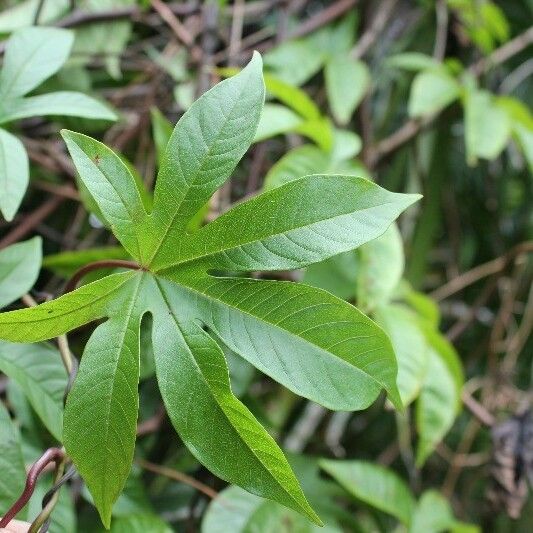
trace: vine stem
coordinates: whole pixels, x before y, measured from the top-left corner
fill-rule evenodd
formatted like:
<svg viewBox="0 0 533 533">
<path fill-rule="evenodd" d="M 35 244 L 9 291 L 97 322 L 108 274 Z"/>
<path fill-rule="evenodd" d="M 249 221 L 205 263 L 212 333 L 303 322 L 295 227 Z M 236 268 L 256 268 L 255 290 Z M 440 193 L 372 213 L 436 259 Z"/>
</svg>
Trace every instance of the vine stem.
<svg viewBox="0 0 533 533">
<path fill-rule="evenodd" d="M 135 270 L 144 270 L 137 262 L 125 260 L 120 260 L 102 260 L 93 262 L 86 265 L 74 273 L 65 286 L 63 293 L 65 294 L 75 290 L 77 286 L 83 277 L 90 272 L 101 269 L 110 268 L 125 268 Z"/>
<path fill-rule="evenodd" d="M 44 453 L 30 468 L 27 475 L 25 487 L 20 497 L 5 514 L 3 518 L 0 521 L 0 529 L 5 528 L 24 506 L 27 504 L 35 489 L 35 486 L 39 476 L 47 465 L 54 461 L 58 466 L 65 459 L 65 452 L 59 448 L 49 448 Z"/>
</svg>

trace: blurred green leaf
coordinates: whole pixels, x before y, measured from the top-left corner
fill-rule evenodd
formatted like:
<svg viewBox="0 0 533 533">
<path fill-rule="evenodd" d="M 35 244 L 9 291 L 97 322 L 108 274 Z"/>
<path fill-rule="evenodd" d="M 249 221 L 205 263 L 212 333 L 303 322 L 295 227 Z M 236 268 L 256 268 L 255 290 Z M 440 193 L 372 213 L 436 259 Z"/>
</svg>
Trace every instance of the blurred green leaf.
<svg viewBox="0 0 533 533">
<path fill-rule="evenodd" d="M 0 251 L 0 307 L 4 307 L 16 300 L 28 292 L 33 286 L 38 277 L 41 266 L 42 252 L 41 253 L 42 242 L 40 237 L 35 237 L 26 241 L 20 242 L 9 246 Z"/>
<path fill-rule="evenodd" d="M 413 82 L 409 99 L 408 109 L 410 117 L 420 117 L 430 115 L 439 111 L 451 103 L 459 97 L 460 93 L 460 86 L 458 82 L 443 69 L 430 69 L 417 74 Z"/>
</svg>

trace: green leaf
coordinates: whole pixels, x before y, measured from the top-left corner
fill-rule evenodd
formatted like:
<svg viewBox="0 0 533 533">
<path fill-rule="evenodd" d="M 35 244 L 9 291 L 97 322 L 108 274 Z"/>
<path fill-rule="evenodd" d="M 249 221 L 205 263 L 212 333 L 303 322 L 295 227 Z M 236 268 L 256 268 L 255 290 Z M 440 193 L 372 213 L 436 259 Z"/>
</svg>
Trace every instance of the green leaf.
<svg viewBox="0 0 533 533">
<path fill-rule="evenodd" d="M 347 125 L 351 118 L 353 113 L 364 96 L 369 86 L 370 80 L 370 74 L 367 66 L 361 61 L 352 59 L 347 55 L 336 55 L 327 62 L 325 68 L 325 75 L 326 87 L 330 108 L 335 119 L 340 125 Z"/>
<path fill-rule="evenodd" d="M 303 117 L 310 120 L 319 118 L 321 116 L 319 108 L 315 104 L 304 91 L 293 85 L 287 83 L 271 75 L 266 74 L 264 77 L 265 85 L 267 92 Z"/>
<path fill-rule="evenodd" d="M 465 139 L 468 163 L 472 165 L 476 164 L 478 158 L 493 159 L 499 155 L 508 142 L 511 132 L 511 125 L 508 114 L 501 107 L 496 106 L 491 94 L 487 91 L 479 90 L 471 90 L 466 92 L 464 101 L 465 111 Z"/>
<path fill-rule="evenodd" d="M 324 460 L 320 462 L 320 466 L 330 475 L 347 491 L 357 499 L 371 506 L 395 517 L 405 525 L 409 525 L 415 506 L 415 501 L 406 483 L 394 472 L 376 464 L 362 461 L 346 461 Z"/>
<path fill-rule="evenodd" d="M 238 205 L 194 234 L 183 236 L 172 258 L 161 258 L 151 266 L 159 271 L 187 263 L 201 264 L 206 269 L 224 269 L 232 271 L 281 270 L 300 268 L 357 247 L 381 235 L 401 212 L 418 199 L 420 195 L 411 195 L 392 193 L 363 178 L 329 175 L 325 176 L 315 175 L 302 178 L 263 193 L 258 196 Z M 242 227 L 243 219 L 248 222 Z"/>
<path fill-rule="evenodd" d="M 110 531 L 112 533 L 144 533 L 148 532 L 153 533 L 172 533 L 172 530 L 168 524 L 155 514 L 132 514 L 128 516 L 119 517 L 113 520 Z"/>
<path fill-rule="evenodd" d="M 302 117 L 283 105 L 275 104 L 266 104 L 263 109 L 257 129 L 253 141 L 257 142 L 282 134 L 294 131 L 304 122 Z"/>
<path fill-rule="evenodd" d="M 84 249 L 67 251 L 49 255 L 44 257 L 42 263 L 43 268 L 49 269 L 55 273 L 66 278 L 70 277 L 78 270 L 86 264 L 96 261 L 110 259 L 127 259 L 130 257 L 124 249 L 120 246 L 109 246 L 111 247 Z"/>
<path fill-rule="evenodd" d="M 439 493 L 433 490 L 428 490 L 423 493 L 414 511 L 411 524 L 409 529 L 410 533 L 416 533 L 420 532 L 429 533 L 438 533 L 452 529 L 455 521 L 450 505 L 446 499 Z"/>
<path fill-rule="evenodd" d="M 306 269 L 302 282 L 311 286 L 320 288 L 325 290 L 340 298 L 347 300 L 354 300 L 356 291 L 357 273 L 358 264 L 356 255 L 353 251 L 349 251 L 330 258 L 322 262 L 311 265 Z"/>
<path fill-rule="evenodd" d="M 38 8 L 40 0 L 22 0 L 15 3 L 5 3 L 13 7 L 3 9 L 0 15 L 0 30 L 1 34 L 10 33 L 18 29 L 33 25 L 36 11 Z M 50 23 L 69 10 L 69 0 L 57 0 L 53 2 L 44 2 L 39 19 L 40 24 Z"/>
<path fill-rule="evenodd" d="M 62 130 L 62 134 L 79 174 L 80 178 L 92 197 L 96 202 L 102 214 L 120 242 L 131 255 L 143 264 L 144 258 L 141 254 L 141 249 L 146 248 L 146 244 L 149 240 L 149 235 L 146 230 L 148 217 L 137 186 L 131 173 L 121 159 L 110 149 L 103 144 L 87 136 L 66 130 Z"/>
<path fill-rule="evenodd" d="M 41 249 L 42 242 L 40 237 L 35 237 L 27 241 L 17 243 L 7 247 L 0 251 L 0 307 L 4 307 L 27 293 L 33 286 L 38 276 L 40 270 L 42 255 Z"/>
<path fill-rule="evenodd" d="M 14 217 L 19 207 L 29 182 L 29 163 L 26 151 L 23 145 L 17 138 L 6 131 L 0 128 L 0 210 L 7 221 L 11 221 Z"/>
<path fill-rule="evenodd" d="M 39 305 L 35 307 L 12 311 L 0 314 L 0 338 L 13 342 L 36 342 L 56 337 L 87 323 L 105 316 L 110 304 L 118 291 L 133 276 L 132 272 L 111 275 L 77 289 L 56 299 Z"/>
<path fill-rule="evenodd" d="M 63 29 L 39 27 L 32 27 L 18 30 L 12 34 L 6 45 L 3 67 L 0 73 L 0 94 L 3 101 L 22 96 L 38 86 L 58 71 L 68 58 L 73 42 L 73 33 Z"/>
<path fill-rule="evenodd" d="M 407 52 L 405 53 L 397 54 L 390 57 L 386 60 L 387 65 L 391 67 L 399 68 L 411 71 L 418 71 L 439 68 L 439 62 L 429 55 L 417 52 Z"/>
<path fill-rule="evenodd" d="M 392 224 L 384 234 L 362 246 L 357 252 L 358 259 L 357 284 L 357 303 L 366 311 L 370 311 L 389 302 L 402 276 L 405 262 L 401 235 L 396 224 Z"/>
<path fill-rule="evenodd" d="M 287 532 L 310 533 L 316 532 L 331 533 L 338 530 L 327 526 L 323 528 L 310 523 L 298 514 L 273 502 L 266 501 L 235 486 L 230 486 L 221 492 L 217 498 L 212 501 L 203 517 L 201 529 L 201 533 L 225 533 L 230 532 L 234 533 L 271 532 L 277 531 L 281 533 Z"/>
<path fill-rule="evenodd" d="M 113 304 L 120 313 L 109 311 L 112 315 L 109 320 L 95 329 L 85 348 L 77 378 L 69 395 L 65 409 L 64 445 L 90 490 L 105 526 L 109 528 L 112 505 L 122 490 L 130 472 L 135 444 L 138 412 L 138 394 L 140 346 L 140 323 L 145 310 L 142 294 L 144 286 L 142 275 L 138 275 L 121 288 L 120 295 L 116 295 Z M 87 410 L 87 400 L 91 397 L 91 409 Z"/>
<path fill-rule="evenodd" d="M 80 117 L 94 119 L 116 120 L 117 116 L 108 106 L 93 98 L 82 93 L 70 91 L 62 91 L 40 95 L 16 99 L 9 102 L 9 106 L 0 113 L 0 124 L 23 118 L 44 116 L 49 115 L 56 115 Z"/>
<path fill-rule="evenodd" d="M 62 438 L 63 416 L 63 396 L 67 380 L 67 375 L 58 351 L 47 344 L 16 344 L 0 341 L 0 370 L 19 385 L 33 408 L 45 426 L 56 439 L 61 442 Z"/>
<path fill-rule="evenodd" d="M 177 283 L 174 289 L 177 301 L 190 302 L 187 312 L 198 317 L 232 350 L 246 359 L 263 372 L 296 393 L 334 410 L 356 410 L 365 408 L 375 400 L 381 389 L 385 388 L 391 400 L 397 407 L 401 406 L 396 386 L 396 361 L 387 336 L 372 321 L 351 305 L 321 290 L 294 283 L 240 279 L 217 278 L 176 273 L 164 276 Z"/>
<path fill-rule="evenodd" d="M 172 256 L 190 219 L 207 201 L 217 188 L 226 181 L 251 143 L 256 130 L 264 99 L 264 85 L 261 73 L 262 64 L 260 55 L 255 53 L 253 59 L 239 74 L 220 83 L 197 100 L 178 122 L 168 144 L 157 179 L 152 220 L 157 227 L 157 237 L 153 238 L 148 264 L 165 262 L 165 257 Z"/>
<path fill-rule="evenodd" d="M 274 441 L 248 410 L 231 392 L 228 369 L 222 351 L 212 338 L 196 324 L 178 322 L 179 311 L 172 302 L 179 302 L 172 284 L 159 283 L 163 305 L 155 311 L 154 320 L 153 346 L 156 353 L 156 371 L 161 393 L 171 420 L 179 435 L 196 457 L 214 473 L 227 481 L 235 483 L 249 491 L 282 503 L 302 513 L 315 522 L 320 524 L 320 520 L 308 504 L 286 459 Z M 248 466 L 245 471 L 234 461 L 236 455 Z M 176 388 L 175 383 L 180 380 L 186 382 L 189 388 Z M 204 424 L 209 419 L 209 427 Z"/>
<path fill-rule="evenodd" d="M 22 454 L 19 431 L 11 419 L 9 414 L 3 403 L 0 401 L 0 471 L 3 473 L 0 477 L 0 517 L 6 512 L 21 494 L 25 485 L 26 475 L 25 466 Z"/>
<path fill-rule="evenodd" d="M 439 111 L 451 103 L 459 97 L 460 93 L 460 85 L 445 69 L 430 69 L 417 74 L 412 84 L 408 107 L 410 117 L 420 117 L 430 115 Z"/>
<path fill-rule="evenodd" d="M 272 70 L 276 77 L 292 85 L 300 86 L 319 71 L 324 61 L 325 56 L 324 52 L 311 45 L 310 41 L 303 39 L 293 39 L 279 45 L 264 55 L 264 61 L 268 71 Z"/>
<path fill-rule="evenodd" d="M 166 147 L 171 137 L 173 130 L 172 124 L 168 120 L 157 108 L 153 107 L 151 110 L 151 120 L 155 147 L 157 155 L 157 160 L 159 168 L 162 165 Z"/>
<path fill-rule="evenodd" d="M 444 337 L 437 332 L 427 328 L 425 332 L 430 347 L 428 368 L 416 407 L 416 424 L 419 437 L 416 461 L 418 466 L 422 466 L 427 458 L 451 427 L 461 407 L 461 392 L 464 379 L 459 358 L 452 346 Z"/>
<path fill-rule="evenodd" d="M 428 368 L 429 360 L 428 348 L 424 334 L 419 328 L 416 315 L 404 306 L 397 304 L 390 304 L 379 308 L 375 312 L 376 321 L 390 337 L 398 363 L 398 376 L 397 381 L 403 405 L 408 405 L 417 397 L 424 382 Z"/>
</svg>

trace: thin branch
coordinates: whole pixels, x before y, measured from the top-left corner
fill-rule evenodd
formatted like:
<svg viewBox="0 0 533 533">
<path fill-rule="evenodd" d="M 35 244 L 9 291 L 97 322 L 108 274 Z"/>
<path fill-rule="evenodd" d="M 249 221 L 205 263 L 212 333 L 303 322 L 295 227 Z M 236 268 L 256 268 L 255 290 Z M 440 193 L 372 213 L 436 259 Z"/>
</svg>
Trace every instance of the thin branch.
<svg viewBox="0 0 533 533">
<path fill-rule="evenodd" d="M 101 260 L 90 263 L 79 269 L 68 281 L 63 292 L 64 294 L 73 291 L 84 276 L 90 272 L 101 269 L 112 268 L 125 268 L 135 270 L 142 270 L 142 268 L 137 262 L 125 260 L 120 260 Z"/>
<path fill-rule="evenodd" d="M 437 26 L 433 56 L 437 61 L 441 61 L 444 59 L 446 50 L 448 27 L 448 23 L 449 15 L 446 0 L 437 0 L 435 7 L 436 11 L 436 18 Z"/>
<path fill-rule="evenodd" d="M 359 59 L 365 55 L 381 33 L 393 12 L 398 0 L 384 0 L 379 6 L 370 26 L 361 37 L 350 53 L 351 57 L 355 59 Z"/>
<path fill-rule="evenodd" d="M 463 403 L 475 417 L 478 421 L 488 427 L 492 427 L 495 423 L 495 419 L 493 415 L 481 404 L 476 400 L 465 390 L 463 390 L 461 397 Z"/>
<path fill-rule="evenodd" d="M 144 469 L 157 474 L 167 477 L 176 481 L 181 482 L 190 486 L 212 499 L 216 498 L 218 494 L 215 490 L 192 477 L 179 471 L 166 467 L 152 463 L 138 457 L 134 462 Z"/>
<path fill-rule="evenodd" d="M 505 254 L 495 259 L 474 268 L 454 278 L 431 293 L 430 296 L 438 301 L 442 300 L 472 284 L 488 276 L 502 271 L 518 256 L 526 253 L 533 252 L 533 241 L 526 241 L 516 246 Z"/>
</svg>

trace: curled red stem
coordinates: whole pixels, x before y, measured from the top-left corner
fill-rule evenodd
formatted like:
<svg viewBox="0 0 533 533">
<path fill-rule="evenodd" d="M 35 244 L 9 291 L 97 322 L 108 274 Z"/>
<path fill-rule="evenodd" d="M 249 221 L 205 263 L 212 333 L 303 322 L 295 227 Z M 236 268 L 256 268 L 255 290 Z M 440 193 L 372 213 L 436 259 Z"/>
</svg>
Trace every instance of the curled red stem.
<svg viewBox="0 0 533 533">
<path fill-rule="evenodd" d="M 0 528 L 5 528 L 10 522 L 27 503 L 32 495 L 34 491 L 37 480 L 39 476 L 47 465 L 53 462 L 59 463 L 64 457 L 64 451 L 59 448 L 49 448 L 30 468 L 27 475 L 25 488 L 20 497 L 6 513 L 0 521 Z"/>
</svg>

